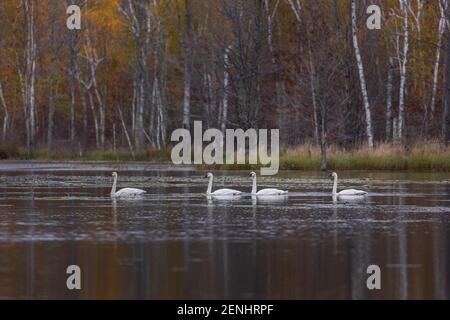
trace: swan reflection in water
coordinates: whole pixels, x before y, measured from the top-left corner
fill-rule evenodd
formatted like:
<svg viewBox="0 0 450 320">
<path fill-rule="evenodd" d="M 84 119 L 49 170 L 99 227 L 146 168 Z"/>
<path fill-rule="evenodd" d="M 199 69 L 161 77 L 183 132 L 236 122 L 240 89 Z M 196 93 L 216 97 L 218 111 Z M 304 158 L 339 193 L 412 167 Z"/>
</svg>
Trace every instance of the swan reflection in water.
<svg viewBox="0 0 450 320">
<path fill-rule="evenodd" d="M 252 205 L 257 205 L 258 203 L 262 204 L 279 203 L 283 203 L 287 202 L 288 198 L 288 195 L 286 194 L 283 194 L 279 195 L 270 195 L 258 196 L 252 195 L 251 197 L 252 201 Z"/>
<path fill-rule="evenodd" d="M 341 203 L 349 203 L 349 204 L 353 203 L 357 203 L 366 202 L 367 198 L 367 196 L 365 195 L 338 195 L 333 195 L 332 198 L 334 204 Z"/>
<path fill-rule="evenodd" d="M 222 201 L 227 202 L 240 200 L 242 197 L 242 195 L 238 194 L 240 195 L 207 195 L 206 197 L 208 204 L 212 204 L 214 201 L 218 202 Z"/>
</svg>

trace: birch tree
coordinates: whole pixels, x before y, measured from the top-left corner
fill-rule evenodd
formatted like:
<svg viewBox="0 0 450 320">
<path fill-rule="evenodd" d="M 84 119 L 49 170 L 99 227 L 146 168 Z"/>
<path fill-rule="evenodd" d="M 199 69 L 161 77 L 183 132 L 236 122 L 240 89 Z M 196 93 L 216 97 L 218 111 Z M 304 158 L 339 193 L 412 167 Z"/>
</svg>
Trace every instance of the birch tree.
<svg viewBox="0 0 450 320">
<path fill-rule="evenodd" d="M 397 135 L 400 142 L 402 142 L 404 138 L 405 120 L 405 107 L 406 85 L 406 76 L 408 59 L 409 47 L 409 29 L 408 16 L 409 0 L 399 0 L 400 6 L 402 11 L 403 29 L 403 49 L 399 61 L 400 74 L 399 97 L 398 120 L 398 133 Z"/>
<path fill-rule="evenodd" d="M 386 142 L 390 142 L 392 139 L 392 102 L 393 84 L 394 62 L 392 57 L 389 57 L 388 61 L 388 68 L 387 83 L 386 88 L 387 86 L 386 101 L 386 124 L 385 126 Z"/>
<path fill-rule="evenodd" d="M 178 27 L 179 31 L 180 42 L 183 54 L 184 73 L 183 94 L 183 116 L 182 123 L 184 128 L 190 130 L 191 105 L 191 91 L 193 59 L 193 44 L 192 23 L 191 0 L 184 0 L 184 19 L 181 18 L 181 10 L 179 7 L 177 0 Z M 184 20 L 184 24 L 182 24 L 182 20 Z"/>
<path fill-rule="evenodd" d="M 165 73 L 164 42 L 163 42 L 161 29 L 162 21 L 157 21 L 155 46 L 154 47 L 154 72 L 153 79 L 152 100 L 151 98 L 152 105 L 149 132 L 153 133 L 154 137 L 153 142 L 153 147 L 159 150 L 163 149 L 166 145 L 166 127 L 167 123 L 165 106 L 166 102 L 165 95 Z"/>
<path fill-rule="evenodd" d="M 2 84 L 0 82 L 0 103 L 3 109 L 4 114 L 3 117 L 2 134 L 1 143 L 3 144 L 6 142 L 8 133 L 9 126 L 10 116 L 7 104 L 6 103 L 3 90 Z"/>
<path fill-rule="evenodd" d="M 356 5 L 356 1 L 352 0 L 351 5 L 351 13 L 352 33 L 353 43 L 360 81 L 361 90 L 363 101 L 366 119 L 366 132 L 368 145 L 369 149 L 373 149 L 374 145 L 373 136 L 371 108 L 369 101 L 364 71 L 364 67 L 359 47 L 358 39 L 357 34 L 357 24 Z"/>
<path fill-rule="evenodd" d="M 23 0 L 22 3 L 22 7 L 24 14 L 25 44 L 24 53 L 22 57 L 16 52 L 18 70 L 23 102 L 23 109 L 25 121 L 26 137 L 26 143 L 28 155 L 30 155 L 35 142 L 36 134 L 36 121 L 35 98 L 36 70 L 36 51 L 37 47 L 36 40 L 36 22 L 35 1 Z"/>
<path fill-rule="evenodd" d="M 137 55 L 135 69 L 135 104 L 133 117 L 135 118 L 134 133 L 136 149 L 142 150 L 144 143 L 144 112 L 149 109 L 148 104 L 149 73 L 148 62 L 150 51 L 152 31 L 151 33 L 152 24 L 151 17 L 152 13 L 149 3 L 136 0 L 126 0 L 118 7 L 119 11 L 123 14 L 134 37 L 137 51 Z"/>
<path fill-rule="evenodd" d="M 446 11 L 446 17 L 445 40 L 445 59 L 443 68 L 444 70 L 444 76 L 443 99 L 443 104 L 442 127 L 442 134 L 441 142 L 443 147 L 447 148 L 449 141 L 449 132 L 450 110 L 450 5 L 447 5 Z"/>
<path fill-rule="evenodd" d="M 438 30 L 436 50 L 433 77 L 432 84 L 432 88 L 431 99 L 429 109 L 431 113 L 431 117 L 433 117 L 435 111 L 436 99 L 436 95 L 439 77 L 440 64 L 441 58 L 442 44 L 446 23 L 446 15 L 445 13 L 447 9 L 448 4 L 448 0 L 439 0 L 439 5 L 440 17 Z M 425 121 L 428 120 L 426 116 Z"/>
<path fill-rule="evenodd" d="M 56 4 L 51 7 L 50 22 L 50 49 L 51 53 L 50 70 L 50 83 L 49 98 L 48 113 L 47 136 L 47 147 L 49 151 L 52 146 L 53 139 L 54 121 L 55 110 L 56 88 L 56 70 L 57 50 L 56 46 L 57 20 L 56 22 L 58 12 L 57 11 L 58 5 Z"/>
<path fill-rule="evenodd" d="M 78 32 L 72 29 L 69 36 L 68 45 L 70 60 L 69 74 L 70 100 L 70 110 L 69 131 L 69 135 L 72 145 L 75 141 L 76 133 L 76 118 L 75 120 L 76 112 L 76 78 L 75 76 L 78 72 L 79 66 L 78 62 L 79 56 L 78 40 L 79 40 Z M 83 0 L 66 0 L 65 3 L 67 7 L 73 4 L 75 4 L 81 7 L 87 3 Z M 83 113 L 83 118 L 87 118 L 84 112 Z M 83 135 L 84 133 L 87 128 L 83 128 Z"/>
<path fill-rule="evenodd" d="M 229 84 L 229 53 L 231 49 L 231 47 L 227 48 L 225 48 L 223 55 L 223 89 L 222 108 L 222 112 L 221 116 L 220 127 L 222 132 L 225 133 L 226 128 L 228 119 L 228 115 L 229 93 L 229 89 L 230 91 Z"/>
</svg>

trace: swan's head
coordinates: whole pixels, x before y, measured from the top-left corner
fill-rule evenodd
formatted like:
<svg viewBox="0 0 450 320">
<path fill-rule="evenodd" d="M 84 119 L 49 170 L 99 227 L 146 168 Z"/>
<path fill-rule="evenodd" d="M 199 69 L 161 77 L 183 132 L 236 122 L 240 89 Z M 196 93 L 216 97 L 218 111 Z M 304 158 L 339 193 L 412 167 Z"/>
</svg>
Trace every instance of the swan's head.
<svg viewBox="0 0 450 320">
<path fill-rule="evenodd" d="M 112 175 L 112 177 L 117 178 L 118 175 L 117 172 L 113 172 Z"/>
<path fill-rule="evenodd" d="M 256 173 L 255 172 L 251 172 L 249 175 L 249 177 L 253 177 L 252 178 L 256 177 Z"/>
<path fill-rule="evenodd" d="M 338 173 L 334 172 L 329 175 L 330 179 L 332 179 L 337 178 L 337 174 Z"/>
<path fill-rule="evenodd" d="M 213 176 L 213 174 L 211 173 L 207 173 L 205 176 L 205 178 L 212 178 Z"/>
</svg>

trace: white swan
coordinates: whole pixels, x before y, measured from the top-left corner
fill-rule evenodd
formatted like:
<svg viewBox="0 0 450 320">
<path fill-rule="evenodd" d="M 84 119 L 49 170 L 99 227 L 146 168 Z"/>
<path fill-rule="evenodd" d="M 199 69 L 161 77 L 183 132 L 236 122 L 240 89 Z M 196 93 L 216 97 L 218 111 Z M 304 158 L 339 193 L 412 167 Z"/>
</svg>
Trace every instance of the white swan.
<svg viewBox="0 0 450 320">
<path fill-rule="evenodd" d="M 117 172 L 113 172 L 112 176 L 113 176 L 114 179 L 112 188 L 111 193 L 111 197 L 113 198 L 130 197 L 134 197 L 139 196 L 146 193 L 146 191 L 140 189 L 132 188 L 125 188 L 120 190 L 116 192 L 116 188 L 118 175 Z"/>
<path fill-rule="evenodd" d="M 213 174 L 211 173 L 209 173 L 204 177 L 209 178 L 209 182 L 208 187 L 206 192 L 207 196 L 232 196 L 241 195 L 242 193 L 241 191 L 230 189 L 220 189 L 213 192 L 212 191 Z"/>
<path fill-rule="evenodd" d="M 338 177 L 337 173 L 333 172 L 330 176 L 330 177 L 334 178 L 333 190 L 332 193 L 333 197 L 363 197 L 369 194 L 365 191 L 355 189 L 351 189 L 343 190 L 338 193 L 337 190 L 337 183 Z"/>
<path fill-rule="evenodd" d="M 251 172 L 249 176 L 252 178 L 253 182 L 252 188 L 251 195 L 262 196 L 271 196 L 284 195 L 288 194 L 288 191 L 281 190 L 277 189 L 271 189 L 273 188 L 267 189 L 263 189 L 257 192 L 257 185 L 256 178 L 256 174 L 255 172 Z"/>
</svg>

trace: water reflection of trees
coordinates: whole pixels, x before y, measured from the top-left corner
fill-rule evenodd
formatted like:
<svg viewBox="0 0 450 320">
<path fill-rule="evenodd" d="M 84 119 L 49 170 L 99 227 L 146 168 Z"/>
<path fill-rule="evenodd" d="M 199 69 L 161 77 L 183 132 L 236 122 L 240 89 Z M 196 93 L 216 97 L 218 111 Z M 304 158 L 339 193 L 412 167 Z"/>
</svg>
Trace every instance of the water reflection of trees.
<svg viewBox="0 0 450 320">
<path fill-rule="evenodd" d="M 62 241 L 53 243 L 42 241 L 28 241 L 17 244 L 0 243 L 0 297 L 19 298 L 78 298 L 116 299 L 121 298 L 194 298 L 202 299 L 253 298 L 296 299 L 319 298 L 355 299 L 376 298 L 414 299 L 421 298 L 448 298 L 448 219 L 447 214 L 408 212 L 408 205 L 443 207 L 450 194 L 450 186 L 434 185 L 416 187 L 410 184 L 394 184 L 390 187 L 396 193 L 422 193 L 432 195 L 423 197 L 387 197 L 379 200 L 381 204 L 395 206 L 399 211 L 386 211 L 383 206 L 379 208 L 358 206 L 351 208 L 338 204 L 330 210 L 320 209 L 310 212 L 269 210 L 267 203 L 237 207 L 224 203 L 201 202 L 206 211 L 193 211 L 188 199 L 184 204 L 163 203 L 148 215 L 166 214 L 166 219 L 146 220 L 142 223 L 159 223 L 155 228 L 162 230 L 159 241 L 140 240 L 124 241 L 119 237 L 114 241 Z M 17 225 L 17 216 L 9 215 L 4 220 L 10 225 L 3 231 L 15 236 L 19 229 L 32 239 L 39 227 L 35 222 L 36 216 L 49 218 L 56 208 L 31 197 L 25 201 L 17 203 L 15 209 L 26 216 L 27 227 Z M 110 207 L 99 207 L 95 211 L 99 221 L 110 221 L 109 230 L 118 233 L 121 229 L 133 230 L 133 216 L 128 216 L 129 206 L 118 203 Z M 83 289 L 82 293 L 68 293 L 65 284 L 67 264 L 76 262 L 82 267 Z M 380 265 L 382 272 L 382 290 L 370 292 L 366 287 L 366 268 L 371 264 Z M 192 234 L 192 217 L 203 222 L 201 235 Z M 180 236 L 169 240 L 164 239 L 163 232 L 174 232 Z M 79 224 L 79 217 L 68 211 L 66 215 L 73 214 L 68 221 Z M 236 236 L 241 227 L 247 234 L 241 238 Z M 95 226 L 87 225 L 82 228 L 94 233 Z M 292 225 L 276 222 L 284 219 Z M 269 237 L 263 232 L 272 232 Z"/>
</svg>

